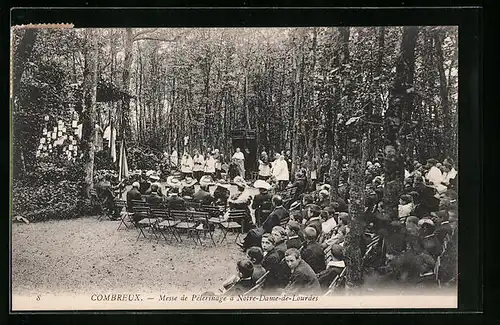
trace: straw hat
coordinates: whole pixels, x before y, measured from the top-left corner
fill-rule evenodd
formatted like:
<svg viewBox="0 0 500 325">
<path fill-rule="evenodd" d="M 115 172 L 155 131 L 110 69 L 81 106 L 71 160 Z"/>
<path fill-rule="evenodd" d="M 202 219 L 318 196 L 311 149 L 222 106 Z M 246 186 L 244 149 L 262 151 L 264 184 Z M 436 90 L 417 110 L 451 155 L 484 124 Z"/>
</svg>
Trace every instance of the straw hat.
<svg viewBox="0 0 500 325">
<path fill-rule="evenodd" d="M 151 174 L 150 176 L 149 174 L 149 179 L 153 181 L 154 182 L 156 182 L 160 180 L 160 177 L 159 176 L 155 174 Z"/>
<path fill-rule="evenodd" d="M 263 180 L 257 180 L 253 185 L 254 188 L 261 189 L 269 190 L 271 187 L 271 185 L 265 181 Z"/>
<path fill-rule="evenodd" d="M 182 185 L 180 180 L 176 178 L 173 176 L 169 176 L 168 178 L 167 176 L 166 185 L 169 187 L 174 188 L 178 188 Z"/>
<path fill-rule="evenodd" d="M 200 186 L 206 186 L 215 185 L 214 181 L 213 180 L 211 176 L 205 175 L 206 176 L 202 176 L 199 182 Z"/>
<path fill-rule="evenodd" d="M 240 187 L 246 187 L 247 184 L 246 183 L 242 176 L 236 176 L 233 181 L 234 184 Z"/>
<path fill-rule="evenodd" d="M 194 186 L 197 182 L 197 180 L 189 176 L 187 176 L 183 181 L 182 179 L 181 185 L 185 187 L 189 187 Z"/>
<path fill-rule="evenodd" d="M 434 222 L 431 219 L 425 218 L 418 220 L 418 226 L 420 226 L 420 227 L 424 225 L 424 224 L 428 224 L 432 226 L 434 226 Z"/>
<path fill-rule="evenodd" d="M 221 187 L 223 188 L 230 189 L 231 185 L 232 184 L 229 184 L 226 180 L 222 179 L 223 180 L 219 180 L 219 181 L 216 185 L 218 186 L 216 187 Z"/>
</svg>

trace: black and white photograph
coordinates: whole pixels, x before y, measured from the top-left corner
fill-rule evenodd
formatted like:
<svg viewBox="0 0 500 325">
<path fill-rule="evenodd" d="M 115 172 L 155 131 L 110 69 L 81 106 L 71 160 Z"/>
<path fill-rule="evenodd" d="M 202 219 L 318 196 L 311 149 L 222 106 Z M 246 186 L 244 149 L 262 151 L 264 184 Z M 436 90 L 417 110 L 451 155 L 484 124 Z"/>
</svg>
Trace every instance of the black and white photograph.
<svg viewBox="0 0 500 325">
<path fill-rule="evenodd" d="M 12 27 L 11 32 L 11 129 L 12 136 L 11 235 L 11 285 L 13 310 L 126 309 L 240 309 L 277 308 L 457 308 L 458 246 L 458 26 L 380 26 L 213 28 L 74 28 L 66 26 Z"/>
</svg>

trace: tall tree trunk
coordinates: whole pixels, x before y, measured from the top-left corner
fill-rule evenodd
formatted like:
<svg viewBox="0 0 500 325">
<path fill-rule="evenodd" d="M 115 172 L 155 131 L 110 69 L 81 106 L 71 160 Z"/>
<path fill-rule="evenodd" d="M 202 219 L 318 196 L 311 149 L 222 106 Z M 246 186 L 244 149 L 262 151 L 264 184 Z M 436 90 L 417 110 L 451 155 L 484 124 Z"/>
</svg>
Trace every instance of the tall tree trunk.
<svg viewBox="0 0 500 325">
<path fill-rule="evenodd" d="M 83 99 L 84 103 L 82 111 L 82 135 L 83 159 L 85 174 L 85 192 L 88 197 L 90 194 L 89 192 L 93 185 L 94 155 L 95 147 L 94 149 L 95 110 L 94 105 L 95 107 L 97 84 L 97 41 L 94 29 L 89 28 L 85 30 L 85 46 L 84 59 L 85 63 L 83 77 L 84 77 L 83 84 Z"/>
<path fill-rule="evenodd" d="M 384 214 L 387 219 L 393 220 L 397 220 L 398 216 L 398 209 L 399 197 L 403 189 L 404 173 L 404 161 L 401 153 L 405 151 L 403 137 L 405 128 L 409 122 L 408 117 L 412 109 L 413 93 L 413 81 L 415 54 L 414 50 L 419 31 L 419 27 L 404 27 L 401 45 L 401 52 L 396 65 L 396 76 L 391 90 L 388 110 L 385 114 L 384 124 L 385 138 L 385 149 L 384 194 L 383 198 Z"/>
<path fill-rule="evenodd" d="M 14 95 L 17 92 L 26 64 L 30 57 L 35 43 L 38 35 L 38 30 L 33 28 L 26 28 L 23 36 L 16 50 L 15 56 L 13 56 L 13 91 Z M 18 33 L 23 30 L 15 30 L 14 33 Z"/>
<path fill-rule="evenodd" d="M 124 66 L 122 78 L 122 82 L 123 90 L 126 94 L 130 94 L 130 86 L 131 76 L 130 72 L 132 63 L 132 56 L 133 34 L 131 28 L 126 28 L 125 53 Z M 130 114 L 130 97 L 123 97 L 122 102 L 123 125 L 122 128 L 123 135 L 125 139 L 130 139 L 131 135 Z"/>
<path fill-rule="evenodd" d="M 339 53 L 337 53 L 337 60 L 336 65 L 338 66 L 341 77 L 341 82 L 336 82 L 335 93 L 334 91 L 335 103 L 335 109 L 333 113 L 333 123 L 331 132 L 330 132 L 333 139 L 329 149 L 331 161 L 329 173 L 330 175 L 330 195 L 336 199 L 339 195 L 338 190 L 339 186 L 342 166 L 341 161 L 342 156 L 341 152 L 343 136 L 342 133 L 344 127 L 338 124 L 338 113 L 343 111 L 342 102 L 343 93 L 342 88 L 342 83 L 344 83 L 344 70 L 343 65 L 349 63 L 349 49 L 350 27 L 339 27 L 339 33 L 341 45 Z"/>
<path fill-rule="evenodd" d="M 344 253 L 346 266 L 346 289 L 350 290 L 359 288 L 363 282 L 362 251 L 364 228 L 365 187 L 364 170 L 366 163 L 367 138 L 366 133 L 362 126 L 353 125 L 349 127 L 356 130 L 350 130 L 351 135 L 348 144 L 348 156 L 350 161 L 349 172 L 349 195 L 350 199 L 349 206 L 349 214 L 351 218 L 349 224 L 349 231 L 346 237 L 344 245 L 345 249 Z"/>
<path fill-rule="evenodd" d="M 444 63 L 444 57 L 442 47 L 445 37 L 445 32 L 441 30 L 436 30 L 434 33 L 435 45 L 437 57 L 437 62 L 436 62 L 439 74 L 440 88 L 441 106 L 443 114 L 444 124 L 443 135 L 443 139 L 451 140 L 453 138 L 453 134 L 451 117 L 449 101 L 448 82 L 445 74 Z M 451 147 L 453 141 L 447 141 L 447 144 L 444 149 L 443 147 L 445 156 L 451 156 L 453 151 Z"/>
<path fill-rule="evenodd" d="M 300 113 L 300 85 L 301 73 L 303 62 L 303 50 L 305 35 L 305 30 L 301 28 L 300 32 L 299 41 L 300 43 L 298 48 L 296 57 L 294 59 L 295 72 L 294 93 L 294 98 L 293 125 L 293 139 L 291 152 L 292 154 L 292 163 L 291 174 L 294 178 L 298 157 L 300 118 L 299 120 Z"/>
</svg>

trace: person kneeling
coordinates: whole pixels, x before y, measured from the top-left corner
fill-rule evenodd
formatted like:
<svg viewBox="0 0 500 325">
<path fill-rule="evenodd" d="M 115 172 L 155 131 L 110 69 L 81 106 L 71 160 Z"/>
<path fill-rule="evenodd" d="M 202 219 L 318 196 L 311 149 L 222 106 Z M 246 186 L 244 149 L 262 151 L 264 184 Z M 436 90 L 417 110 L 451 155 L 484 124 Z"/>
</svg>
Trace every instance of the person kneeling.
<svg viewBox="0 0 500 325">
<path fill-rule="evenodd" d="M 285 253 L 285 260 L 291 271 L 291 276 L 289 281 L 287 285 L 283 291 L 283 294 L 289 295 L 296 294 L 313 294 L 318 293 L 320 289 L 320 285 L 317 276 L 313 270 L 305 261 L 301 259 L 300 254 L 298 250 L 294 248 L 289 248 Z"/>
</svg>

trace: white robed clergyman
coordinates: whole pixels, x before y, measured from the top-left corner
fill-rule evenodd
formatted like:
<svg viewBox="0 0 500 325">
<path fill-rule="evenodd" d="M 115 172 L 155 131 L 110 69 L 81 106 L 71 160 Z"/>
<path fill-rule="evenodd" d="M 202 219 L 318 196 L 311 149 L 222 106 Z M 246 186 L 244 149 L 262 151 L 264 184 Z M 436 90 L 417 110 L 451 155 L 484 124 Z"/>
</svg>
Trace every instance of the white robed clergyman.
<svg viewBox="0 0 500 325">
<path fill-rule="evenodd" d="M 241 152 L 240 148 L 236 148 L 236 151 L 232 157 L 232 158 L 235 162 L 238 168 L 241 177 L 242 176 L 244 180 L 245 178 L 245 173 L 244 160 L 245 158 L 243 152 Z"/>
</svg>

